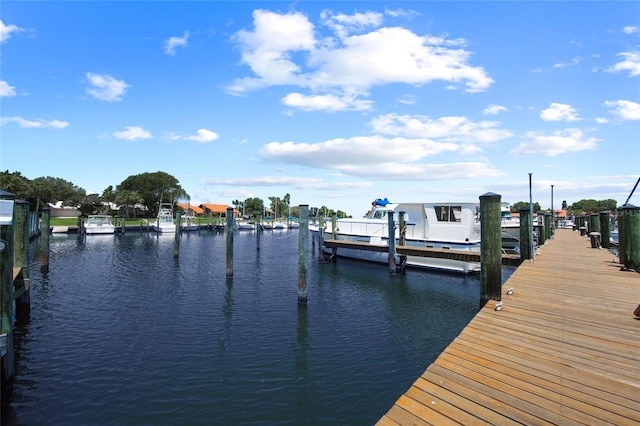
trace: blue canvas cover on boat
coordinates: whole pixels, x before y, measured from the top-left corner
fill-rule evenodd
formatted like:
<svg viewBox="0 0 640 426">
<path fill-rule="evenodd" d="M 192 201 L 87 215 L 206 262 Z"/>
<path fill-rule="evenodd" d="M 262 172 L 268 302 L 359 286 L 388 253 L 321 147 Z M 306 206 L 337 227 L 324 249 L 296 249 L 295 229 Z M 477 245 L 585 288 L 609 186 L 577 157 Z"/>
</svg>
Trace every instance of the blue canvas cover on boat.
<svg viewBox="0 0 640 426">
<path fill-rule="evenodd" d="M 373 203 L 374 205 L 381 206 L 385 206 L 391 203 L 390 202 L 387 198 L 382 199 L 378 198 Z"/>
</svg>

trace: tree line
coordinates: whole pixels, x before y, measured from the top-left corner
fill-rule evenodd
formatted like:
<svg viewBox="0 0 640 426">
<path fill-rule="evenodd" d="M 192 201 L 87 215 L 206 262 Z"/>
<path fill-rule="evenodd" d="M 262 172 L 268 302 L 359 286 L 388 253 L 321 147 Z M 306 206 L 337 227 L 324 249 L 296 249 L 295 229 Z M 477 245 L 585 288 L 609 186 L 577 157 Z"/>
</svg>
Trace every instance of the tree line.
<svg viewBox="0 0 640 426">
<path fill-rule="evenodd" d="M 0 171 L 0 189 L 13 193 L 18 198 L 29 202 L 31 210 L 39 211 L 46 206 L 61 201 L 63 206 L 78 208 L 83 215 L 96 214 L 112 214 L 111 205 L 119 206 L 120 213 L 127 217 L 136 217 L 138 213 L 137 205 L 145 206 L 141 216 L 156 217 L 160 203 L 169 203 L 178 210 L 177 202 L 189 202 L 191 197 L 180 185 L 179 181 L 174 176 L 162 171 L 143 173 L 129 176 L 116 187 L 110 186 L 103 190 L 102 194 L 87 194 L 86 190 L 64 179 L 50 176 L 29 179 L 18 172 Z M 270 213 L 281 217 L 290 216 L 299 217 L 299 207 L 290 205 L 290 194 L 286 193 L 283 197 L 268 197 Z M 231 203 L 243 216 L 254 218 L 266 213 L 265 202 L 259 198 L 248 198 L 243 201 L 236 200 Z M 339 217 L 346 217 L 346 213 L 322 207 L 310 207 L 310 215 L 315 216 L 322 210 L 327 216 L 336 213 Z"/>
<path fill-rule="evenodd" d="M 609 211 L 615 213 L 617 209 L 617 201 L 612 199 L 599 200 L 589 199 L 582 199 L 570 205 L 567 204 L 567 201 L 562 201 L 561 208 L 563 210 L 567 210 L 569 215 L 577 215 L 594 213 L 598 213 L 604 211 Z M 511 205 L 511 212 L 517 212 L 522 208 L 529 208 L 529 202 L 519 201 Z M 533 211 L 538 212 L 542 211 L 540 204 L 536 201 L 533 205 Z M 560 210 L 560 209 L 554 206 L 554 210 Z"/>
</svg>

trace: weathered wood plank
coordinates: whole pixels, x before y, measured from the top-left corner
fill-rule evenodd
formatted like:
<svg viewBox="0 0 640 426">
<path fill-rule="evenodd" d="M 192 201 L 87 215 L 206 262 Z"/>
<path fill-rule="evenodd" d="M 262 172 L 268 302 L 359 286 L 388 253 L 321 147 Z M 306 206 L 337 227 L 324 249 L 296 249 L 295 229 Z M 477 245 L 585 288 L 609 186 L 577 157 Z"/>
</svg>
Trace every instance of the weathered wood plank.
<svg viewBox="0 0 640 426">
<path fill-rule="evenodd" d="M 514 422 L 528 424 L 640 424 L 640 321 L 634 318 L 633 311 L 640 300 L 640 274 L 622 271 L 613 254 L 605 250 L 591 248 L 589 240 L 570 230 L 558 230 L 534 262 L 524 262 L 512 275 L 503 288 L 502 309 L 495 312 L 495 301 L 489 301 L 461 333 L 399 400 L 403 410 L 419 418 L 434 418 L 431 410 L 449 419 L 466 424 L 509 424 Z M 514 288 L 513 294 L 505 294 L 508 287 Z"/>
</svg>

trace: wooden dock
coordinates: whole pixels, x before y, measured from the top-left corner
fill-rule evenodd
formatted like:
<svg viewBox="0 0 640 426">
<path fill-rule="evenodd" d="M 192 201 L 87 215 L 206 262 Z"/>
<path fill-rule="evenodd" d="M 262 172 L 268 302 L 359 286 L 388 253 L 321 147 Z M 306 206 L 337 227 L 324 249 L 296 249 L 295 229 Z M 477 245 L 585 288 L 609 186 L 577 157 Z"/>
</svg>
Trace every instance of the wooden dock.
<svg viewBox="0 0 640 426">
<path fill-rule="evenodd" d="M 554 239 L 541 249 L 534 262 L 525 261 L 502 287 L 502 309 L 495 311 L 497 301 L 489 301 L 462 332 L 410 388 L 379 421 L 378 425 L 430 424 L 435 425 L 515 424 L 546 425 L 585 424 L 640 425 L 640 319 L 634 318 L 633 312 L 640 302 L 640 274 L 621 270 L 616 257 L 608 250 L 591 248 L 590 240 L 571 230 L 557 230 Z M 513 294 L 507 295 L 508 288 L 513 288 Z"/>
<path fill-rule="evenodd" d="M 450 259 L 467 262 L 475 262 L 480 263 L 481 259 L 480 251 L 467 251 L 437 248 L 433 248 L 410 246 L 396 245 L 396 254 L 401 255 Z M 380 252 L 388 252 L 389 249 L 387 245 L 379 245 L 355 241 L 326 239 L 323 244 L 325 248 L 347 249 Z M 506 254 L 502 254 L 502 265 L 507 266 L 518 266 L 521 262 L 520 255 Z"/>
</svg>

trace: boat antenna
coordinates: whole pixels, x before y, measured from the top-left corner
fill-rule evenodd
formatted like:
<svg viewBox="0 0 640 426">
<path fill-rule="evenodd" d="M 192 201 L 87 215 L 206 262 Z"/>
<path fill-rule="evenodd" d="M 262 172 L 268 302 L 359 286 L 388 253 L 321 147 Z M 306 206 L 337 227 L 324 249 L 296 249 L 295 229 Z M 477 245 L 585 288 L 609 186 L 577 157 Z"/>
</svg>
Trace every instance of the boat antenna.
<svg viewBox="0 0 640 426">
<path fill-rule="evenodd" d="M 637 187 L 640 182 L 640 177 L 639 177 L 634 186 L 631 192 L 623 205 L 629 204 L 628 203 L 631 198 Z"/>
</svg>

